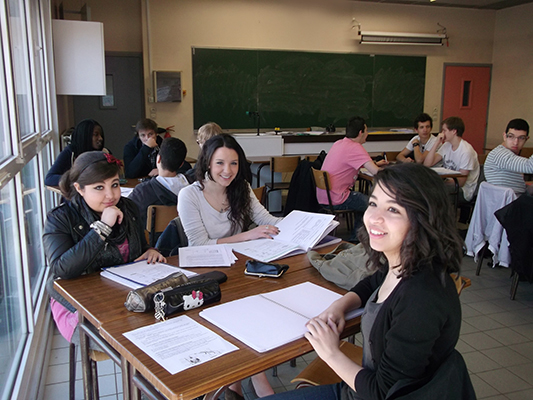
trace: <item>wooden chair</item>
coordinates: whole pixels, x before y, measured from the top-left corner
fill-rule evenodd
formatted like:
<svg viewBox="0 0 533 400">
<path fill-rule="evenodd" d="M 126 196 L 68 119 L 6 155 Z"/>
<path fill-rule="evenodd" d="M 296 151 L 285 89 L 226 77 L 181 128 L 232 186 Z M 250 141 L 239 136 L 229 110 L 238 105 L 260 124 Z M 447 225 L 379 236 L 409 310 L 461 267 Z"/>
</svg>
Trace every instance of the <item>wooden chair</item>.
<svg viewBox="0 0 533 400">
<path fill-rule="evenodd" d="M 146 229 L 149 233 L 149 243 L 151 247 L 155 246 L 157 240 L 156 233 L 160 233 L 164 231 L 164 230 L 170 222 L 172 220 L 178 216 L 177 207 L 176 205 L 169 206 L 157 205 L 153 205 L 148 207 L 147 212 L 147 222 Z"/>
<path fill-rule="evenodd" d="M 264 201 L 265 187 L 265 186 L 263 186 L 256 188 L 252 189 L 258 201 L 259 201 L 262 205 Z"/>
<path fill-rule="evenodd" d="M 317 170 L 314 168 L 310 168 L 312 169 L 313 179 L 316 187 L 323 190 L 326 190 L 328 200 L 328 204 L 325 208 L 323 204 L 322 206 L 325 211 L 336 216 L 344 216 L 346 219 L 347 228 L 349 232 L 352 232 L 354 227 L 355 221 L 355 217 L 358 212 L 353 210 L 335 210 L 331 201 L 329 173 L 327 171 Z"/>
<path fill-rule="evenodd" d="M 296 388 L 307 386 L 314 386 L 339 383 L 341 379 L 320 357 L 316 357 L 302 372 L 291 381 L 291 383 L 297 383 Z M 340 341 L 340 350 L 352 360 L 359 365 L 362 365 L 363 349 L 360 347 L 346 341 Z M 457 274 L 450 274 L 456 285 L 457 292 L 460 295 L 463 289 L 470 286 L 471 282 L 469 278 L 462 277 Z"/>
<path fill-rule="evenodd" d="M 266 196 L 265 200 L 266 208 L 268 209 L 269 200 L 269 196 L 271 192 L 275 191 L 284 190 L 288 190 L 291 182 L 275 182 L 274 178 L 276 173 L 291 173 L 295 171 L 300 161 L 300 156 L 280 156 L 278 157 L 271 157 L 270 165 L 271 173 L 271 180 L 265 184 L 266 190 Z"/>
</svg>

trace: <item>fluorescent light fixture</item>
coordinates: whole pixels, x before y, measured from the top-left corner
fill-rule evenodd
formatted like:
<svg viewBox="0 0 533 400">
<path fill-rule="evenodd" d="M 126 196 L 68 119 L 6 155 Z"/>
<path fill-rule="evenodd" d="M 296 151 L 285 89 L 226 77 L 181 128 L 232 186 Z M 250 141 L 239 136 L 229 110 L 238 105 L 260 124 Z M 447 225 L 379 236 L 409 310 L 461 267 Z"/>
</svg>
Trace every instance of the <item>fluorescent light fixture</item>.
<svg viewBox="0 0 533 400">
<path fill-rule="evenodd" d="M 447 35 L 443 34 L 408 33 L 398 32 L 389 32 L 367 31 L 360 31 L 360 43 L 363 44 L 407 45 L 427 45 L 442 46 L 445 39 L 447 39 Z"/>
</svg>

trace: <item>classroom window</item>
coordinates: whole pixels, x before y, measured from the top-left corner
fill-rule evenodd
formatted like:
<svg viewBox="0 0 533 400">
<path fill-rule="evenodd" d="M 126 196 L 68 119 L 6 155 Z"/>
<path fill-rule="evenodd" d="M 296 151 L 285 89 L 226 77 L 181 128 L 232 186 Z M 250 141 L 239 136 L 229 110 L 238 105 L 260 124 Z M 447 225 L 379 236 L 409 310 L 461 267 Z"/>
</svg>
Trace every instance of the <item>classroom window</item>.
<svg viewBox="0 0 533 400">
<path fill-rule="evenodd" d="M 18 247 L 16 241 L 18 234 L 16 214 L 16 202 L 13 181 L 0 191 L 0 297 L 0 387 L 6 388 L 14 373 L 16 373 L 19 349 L 23 344 L 27 329 L 25 324 L 23 300 L 24 298 L 21 279 L 21 275 L 19 267 L 21 263 L 16 251 Z"/>
<path fill-rule="evenodd" d="M 44 132 L 50 130 L 49 107 L 46 94 L 47 88 L 47 82 L 45 78 L 45 62 L 43 40 L 42 23 L 41 18 L 40 3 L 36 1 L 32 1 L 30 5 L 32 18 L 30 24 L 32 42 L 35 87 L 36 97 L 35 101 L 38 112 L 39 131 Z"/>
<path fill-rule="evenodd" d="M 29 58 L 25 19 L 25 5 L 23 1 L 9 0 L 7 4 L 7 8 L 9 21 L 9 34 L 14 83 L 16 98 L 16 105 L 18 116 L 18 121 L 20 132 L 22 138 L 26 137 L 34 132 L 34 124 L 31 92 Z"/>
<path fill-rule="evenodd" d="M 32 364 L 45 349 L 34 345 L 34 340 L 39 340 L 30 332 L 41 332 L 50 316 L 45 311 L 48 303 L 42 298 L 47 270 L 42 245 L 42 233 L 46 211 L 53 207 L 56 200 L 53 195 L 43 188 L 43 172 L 49 168 L 53 157 L 52 150 L 53 144 L 47 144 L 46 140 L 52 136 L 52 108 L 51 86 L 48 80 L 52 54 L 48 48 L 43 27 L 50 24 L 50 0 L 9 0 L 0 4 L 0 217 L 0 398 L 31 398 L 24 395 L 28 385 L 20 385 L 25 377 L 20 371 L 37 370 L 42 366 Z"/>
<path fill-rule="evenodd" d="M 25 236 L 27 261 L 30 285 L 34 302 L 39 291 L 42 276 L 44 271 L 44 260 L 41 236 L 42 238 L 42 224 L 40 192 L 38 186 L 39 179 L 38 178 L 37 157 L 34 157 L 29 163 L 25 165 L 21 173 L 22 183 L 22 188 L 24 221 L 24 230 Z"/>
<path fill-rule="evenodd" d="M 12 154 L 11 147 L 11 140 L 10 133 L 7 122 L 8 118 L 7 112 L 8 108 L 6 97 L 6 88 L 5 86 L 6 82 L 5 80 L 4 61 L 2 52 L 0 50 L 0 60 L 1 64 L 0 69 L 0 162 L 4 161 L 6 158 Z M 0 41 L 1 39 L 1 33 L 0 35 Z"/>
</svg>

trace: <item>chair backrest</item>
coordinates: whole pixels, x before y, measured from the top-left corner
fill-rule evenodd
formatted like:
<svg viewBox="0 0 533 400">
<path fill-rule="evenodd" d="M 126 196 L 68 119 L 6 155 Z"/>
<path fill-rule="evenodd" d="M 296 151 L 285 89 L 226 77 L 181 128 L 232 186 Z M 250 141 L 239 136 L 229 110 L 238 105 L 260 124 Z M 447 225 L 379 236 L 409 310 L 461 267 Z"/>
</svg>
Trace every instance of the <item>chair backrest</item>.
<svg viewBox="0 0 533 400">
<path fill-rule="evenodd" d="M 291 173 L 295 171 L 300 161 L 300 156 L 280 156 L 276 157 L 271 157 L 270 167 L 271 171 L 271 183 L 275 183 L 274 177 L 275 172 L 283 173 Z"/>
<path fill-rule="evenodd" d="M 331 213 L 334 214 L 334 211 L 331 199 L 330 190 L 330 184 L 329 175 L 328 171 L 318 170 L 312 167 L 311 169 L 314 183 L 317 188 L 324 190 L 326 190 L 328 201 L 329 208 Z"/>
<path fill-rule="evenodd" d="M 147 222 L 146 229 L 149 233 L 150 243 L 151 246 L 155 246 L 155 234 L 158 233 L 163 232 L 167 226 L 170 222 L 172 220 L 178 216 L 177 207 L 176 205 L 169 206 L 157 205 L 150 205 L 147 210 Z"/>
<path fill-rule="evenodd" d="M 453 274 L 450 274 L 455 283 L 458 295 L 460 295 L 463 289 L 467 287 L 471 286 L 471 280 L 468 278 L 455 274 L 451 273 Z"/>
<path fill-rule="evenodd" d="M 252 189 L 258 201 L 259 201 L 262 205 L 264 200 L 265 186 L 263 186 L 256 188 Z"/>
<path fill-rule="evenodd" d="M 484 165 L 486 159 L 488 154 L 479 154 L 477 155 L 478 157 L 478 161 L 480 166 Z"/>
<path fill-rule="evenodd" d="M 387 151 L 383 153 L 384 157 L 387 161 L 391 162 L 392 161 L 396 161 L 397 155 L 401 152 L 399 151 Z"/>
<path fill-rule="evenodd" d="M 270 167 L 272 172 L 294 172 L 300 161 L 300 156 L 280 156 L 276 157 L 271 157 L 271 163 Z"/>
</svg>

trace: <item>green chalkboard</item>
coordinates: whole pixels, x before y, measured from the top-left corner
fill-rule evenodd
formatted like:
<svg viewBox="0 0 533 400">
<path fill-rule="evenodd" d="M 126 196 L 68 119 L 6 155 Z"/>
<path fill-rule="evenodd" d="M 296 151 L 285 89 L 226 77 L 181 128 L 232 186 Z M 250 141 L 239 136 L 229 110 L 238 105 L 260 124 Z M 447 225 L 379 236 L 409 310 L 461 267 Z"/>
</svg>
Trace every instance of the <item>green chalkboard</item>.
<svg viewBox="0 0 533 400">
<path fill-rule="evenodd" d="M 426 57 L 416 57 L 284 51 L 216 49 L 192 48 L 194 108 L 194 125 L 196 129 L 208 121 L 214 121 L 227 129 L 255 129 L 255 121 L 245 111 L 259 111 L 261 128 L 299 128 L 330 125 L 344 126 L 349 117 L 357 115 L 364 117 L 369 127 L 411 126 L 413 118 L 423 110 Z"/>
</svg>

